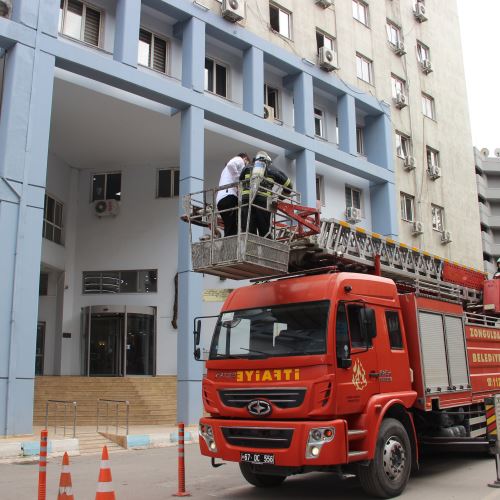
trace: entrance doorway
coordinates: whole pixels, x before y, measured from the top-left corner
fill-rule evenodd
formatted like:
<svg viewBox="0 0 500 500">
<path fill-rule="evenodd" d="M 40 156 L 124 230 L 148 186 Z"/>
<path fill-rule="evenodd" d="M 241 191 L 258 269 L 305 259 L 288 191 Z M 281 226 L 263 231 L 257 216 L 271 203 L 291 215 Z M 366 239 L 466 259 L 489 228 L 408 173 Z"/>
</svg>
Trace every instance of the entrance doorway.
<svg viewBox="0 0 500 500">
<path fill-rule="evenodd" d="M 93 376 L 155 375 L 156 310 L 152 307 L 110 306 L 90 306 L 83 309 L 85 352 L 85 375 Z"/>
<path fill-rule="evenodd" d="M 35 364 L 35 375 L 43 375 L 44 363 L 45 332 L 46 326 L 45 322 L 38 322 L 37 325 L 36 351 Z"/>
</svg>

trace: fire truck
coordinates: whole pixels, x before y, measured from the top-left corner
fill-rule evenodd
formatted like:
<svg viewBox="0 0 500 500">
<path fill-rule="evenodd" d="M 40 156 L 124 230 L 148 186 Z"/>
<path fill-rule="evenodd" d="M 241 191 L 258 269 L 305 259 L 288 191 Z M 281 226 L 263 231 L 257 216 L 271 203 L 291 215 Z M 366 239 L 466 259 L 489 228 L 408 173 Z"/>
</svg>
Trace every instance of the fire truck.
<svg viewBox="0 0 500 500">
<path fill-rule="evenodd" d="M 251 283 L 231 291 L 215 321 L 215 328 L 205 357 L 199 348 L 204 318 L 196 318 L 194 329 L 195 358 L 207 357 L 201 395 L 207 416 L 199 420 L 200 453 L 215 460 L 238 462 L 243 477 L 255 487 L 277 487 L 290 475 L 321 471 L 345 475 L 356 474 L 365 492 L 384 499 L 399 495 L 405 488 L 412 470 L 417 470 L 422 449 L 434 446 L 490 451 L 497 439 L 493 397 L 500 389 L 500 280 L 487 280 L 485 274 L 339 220 L 320 218 L 316 210 L 301 206 L 297 194 L 271 196 L 265 208 L 272 219 L 269 235 L 249 234 L 243 220 L 239 234 L 223 238 L 214 189 L 185 197 L 186 216 L 191 226 L 193 270 L 231 279 L 251 279 Z"/>
</svg>

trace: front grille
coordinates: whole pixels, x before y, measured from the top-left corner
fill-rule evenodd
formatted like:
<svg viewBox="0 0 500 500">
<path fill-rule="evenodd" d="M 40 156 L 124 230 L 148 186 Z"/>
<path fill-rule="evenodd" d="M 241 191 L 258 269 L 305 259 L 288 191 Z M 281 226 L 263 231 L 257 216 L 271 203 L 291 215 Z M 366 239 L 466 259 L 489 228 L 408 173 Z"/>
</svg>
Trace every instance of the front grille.
<svg viewBox="0 0 500 500">
<path fill-rule="evenodd" d="M 222 431 L 225 438 L 228 443 L 235 446 L 250 448 L 271 449 L 285 449 L 289 448 L 293 435 L 293 429 L 282 429 L 257 427 L 259 428 L 249 427 L 240 428 L 236 427 L 222 427 Z"/>
<path fill-rule="evenodd" d="M 252 400 L 259 399 L 267 400 L 277 407 L 282 408 L 294 408 L 300 406 L 304 400 L 306 390 L 302 388 L 263 389 L 258 388 L 256 389 L 237 389 L 219 390 L 219 394 L 224 405 L 229 407 L 242 408 L 247 406 Z"/>
</svg>

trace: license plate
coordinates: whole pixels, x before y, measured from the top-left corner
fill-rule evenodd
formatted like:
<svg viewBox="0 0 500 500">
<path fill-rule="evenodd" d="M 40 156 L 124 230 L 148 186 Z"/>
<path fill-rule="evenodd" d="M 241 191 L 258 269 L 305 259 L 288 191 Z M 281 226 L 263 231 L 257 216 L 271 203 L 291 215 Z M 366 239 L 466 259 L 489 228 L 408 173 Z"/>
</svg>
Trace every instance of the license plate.
<svg viewBox="0 0 500 500">
<path fill-rule="evenodd" d="M 255 453 L 247 452 L 240 452 L 240 461 L 255 464 L 274 464 L 274 458 L 275 460 L 274 454 Z"/>
</svg>

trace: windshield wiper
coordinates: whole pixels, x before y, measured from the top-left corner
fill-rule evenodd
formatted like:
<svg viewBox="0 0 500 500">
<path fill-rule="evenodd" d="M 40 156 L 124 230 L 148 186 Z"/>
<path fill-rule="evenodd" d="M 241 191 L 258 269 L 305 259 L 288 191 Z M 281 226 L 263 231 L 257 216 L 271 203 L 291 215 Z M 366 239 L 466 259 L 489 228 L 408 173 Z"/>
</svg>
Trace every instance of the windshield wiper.
<svg viewBox="0 0 500 500">
<path fill-rule="evenodd" d="M 267 358 L 271 355 L 270 354 L 265 352 L 253 349 L 249 349 L 241 347 L 239 348 L 242 350 L 244 350 L 251 353 L 256 353 L 261 355 Z"/>
</svg>

